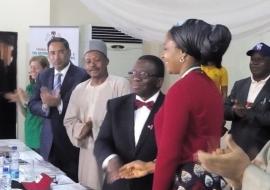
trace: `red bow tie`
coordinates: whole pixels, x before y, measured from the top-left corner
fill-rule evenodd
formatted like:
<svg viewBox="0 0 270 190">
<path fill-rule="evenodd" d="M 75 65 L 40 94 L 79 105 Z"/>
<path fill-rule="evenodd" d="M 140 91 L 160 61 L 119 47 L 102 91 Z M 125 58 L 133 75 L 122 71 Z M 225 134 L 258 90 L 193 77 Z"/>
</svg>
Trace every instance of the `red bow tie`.
<svg viewBox="0 0 270 190">
<path fill-rule="evenodd" d="M 146 106 L 147 108 L 151 110 L 154 104 L 154 101 L 144 102 L 141 101 L 136 99 L 135 104 L 135 108 L 138 109 L 142 107 L 142 106 Z"/>
</svg>

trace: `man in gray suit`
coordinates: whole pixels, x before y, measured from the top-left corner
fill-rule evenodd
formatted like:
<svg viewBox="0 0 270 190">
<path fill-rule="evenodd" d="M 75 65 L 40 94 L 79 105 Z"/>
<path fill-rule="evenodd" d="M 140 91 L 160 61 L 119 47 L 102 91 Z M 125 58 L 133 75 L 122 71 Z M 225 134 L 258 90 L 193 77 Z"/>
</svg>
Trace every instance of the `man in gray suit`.
<svg viewBox="0 0 270 190">
<path fill-rule="evenodd" d="M 52 129 L 53 138 L 51 147 L 49 151 L 49 161 L 62 170 L 74 181 L 78 181 L 78 167 L 79 149 L 72 145 L 68 137 L 64 126 L 63 125 L 63 120 L 71 94 L 76 85 L 84 81 L 89 78 L 86 72 L 82 69 L 72 64 L 70 60 L 71 53 L 67 39 L 56 37 L 50 40 L 47 45 L 48 51 L 48 57 L 50 62 L 54 67 L 41 72 L 37 78 L 36 85 L 33 95 L 30 100 L 29 105 L 30 111 L 35 114 L 45 118 L 48 125 L 44 125 L 42 131 L 48 132 Z M 50 139 L 42 139 L 45 141 Z"/>
<path fill-rule="evenodd" d="M 270 47 L 263 43 L 259 43 L 246 53 L 250 58 L 250 69 L 252 76 L 235 82 L 230 95 L 225 102 L 225 119 L 232 121 L 232 124 L 230 132 L 235 142 L 248 154 L 251 159 L 253 159 L 266 143 L 266 142 L 270 140 L 270 82 Z"/>
</svg>

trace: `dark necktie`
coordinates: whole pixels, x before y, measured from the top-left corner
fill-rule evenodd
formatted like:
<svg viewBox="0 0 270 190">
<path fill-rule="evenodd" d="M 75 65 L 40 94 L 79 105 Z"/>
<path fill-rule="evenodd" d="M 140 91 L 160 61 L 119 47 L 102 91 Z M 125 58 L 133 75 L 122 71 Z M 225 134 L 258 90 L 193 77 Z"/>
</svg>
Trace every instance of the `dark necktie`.
<svg viewBox="0 0 270 190">
<path fill-rule="evenodd" d="M 154 104 L 154 101 L 144 102 L 141 101 L 136 99 L 135 104 L 135 108 L 138 109 L 142 107 L 142 106 L 146 106 L 149 110 L 151 110 Z"/>
</svg>

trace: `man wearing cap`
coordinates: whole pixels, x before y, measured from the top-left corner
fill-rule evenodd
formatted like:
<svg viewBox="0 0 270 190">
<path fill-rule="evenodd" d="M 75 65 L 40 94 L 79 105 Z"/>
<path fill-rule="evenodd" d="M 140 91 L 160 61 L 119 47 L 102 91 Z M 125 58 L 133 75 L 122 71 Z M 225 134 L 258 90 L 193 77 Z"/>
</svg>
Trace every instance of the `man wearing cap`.
<svg viewBox="0 0 270 190">
<path fill-rule="evenodd" d="M 47 45 L 48 51 L 48 58 L 53 67 L 41 72 L 37 78 L 36 85 L 32 96 L 29 102 L 30 111 L 34 114 L 44 118 L 41 135 L 41 147 L 43 147 L 43 156 L 48 156 L 49 161 L 67 174 L 73 181 L 78 181 L 77 170 L 78 172 L 79 149 L 72 145 L 68 137 L 64 126 L 63 125 L 63 119 L 65 114 L 72 90 L 74 89 L 76 85 L 89 78 L 86 72 L 82 69 L 72 64 L 70 60 L 71 52 L 68 41 L 64 38 L 56 37 L 50 40 Z"/>
<path fill-rule="evenodd" d="M 85 69 L 91 78 L 88 80 L 79 84 L 72 93 L 64 120 L 64 124 L 68 135 L 73 145 L 80 148 L 79 165 L 79 182 L 83 185 L 94 190 L 101 190 L 102 174 L 98 167 L 93 152 L 93 146 L 106 112 L 106 108 L 107 100 L 123 95 L 128 94 L 130 91 L 129 81 L 125 78 L 111 75 L 108 74 L 107 65 L 108 67 L 109 60 L 107 56 L 107 51 L 106 44 L 101 40 L 91 40 L 89 44 L 89 48 L 84 55 L 84 61 Z"/>
<path fill-rule="evenodd" d="M 232 123 L 230 133 L 237 144 L 249 155 L 250 159 L 253 159 L 270 138 L 270 79 L 270 47 L 263 43 L 259 43 L 246 53 L 250 58 L 250 69 L 252 76 L 235 82 L 230 95 L 225 102 L 225 119 L 233 122 Z"/>
</svg>

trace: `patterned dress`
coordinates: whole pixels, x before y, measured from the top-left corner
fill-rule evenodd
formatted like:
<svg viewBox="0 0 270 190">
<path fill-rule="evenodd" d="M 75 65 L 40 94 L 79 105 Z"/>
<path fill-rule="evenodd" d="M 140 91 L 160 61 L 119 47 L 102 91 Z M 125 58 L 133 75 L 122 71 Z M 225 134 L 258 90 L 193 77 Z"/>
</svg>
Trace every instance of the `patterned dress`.
<svg viewBox="0 0 270 190">
<path fill-rule="evenodd" d="M 206 171 L 198 164 L 193 162 L 194 163 L 187 163 L 182 166 L 182 167 L 178 168 L 176 174 L 174 184 L 174 189 L 177 190 L 220 190 L 225 188 L 227 184 L 223 178 L 212 173 L 210 173 Z"/>
</svg>

